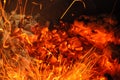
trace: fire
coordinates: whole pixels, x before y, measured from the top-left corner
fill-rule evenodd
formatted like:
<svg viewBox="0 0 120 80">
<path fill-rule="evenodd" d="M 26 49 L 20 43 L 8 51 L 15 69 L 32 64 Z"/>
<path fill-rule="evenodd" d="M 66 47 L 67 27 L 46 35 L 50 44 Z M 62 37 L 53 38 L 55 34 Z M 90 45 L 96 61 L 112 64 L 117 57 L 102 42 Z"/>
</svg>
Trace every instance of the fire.
<svg viewBox="0 0 120 80">
<path fill-rule="evenodd" d="M 109 80 L 109 78 L 113 78 L 115 80 L 120 79 L 120 68 L 119 59 L 115 58 L 114 60 L 112 57 L 112 48 L 110 47 L 110 43 L 117 44 L 119 45 L 119 37 L 118 39 L 114 36 L 114 32 L 111 28 L 109 29 L 105 27 L 111 26 L 115 26 L 113 25 L 117 24 L 115 20 L 104 16 L 102 20 L 105 22 L 103 24 L 101 20 L 98 20 L 97 22 L 97 18 L 92 16 L 93 17 L 82 16 L 85 20 L 90 18 L 91 22 L 81 21 L 78 19 L 76 19 L 73 24 L 66 23 L 62 22 L 59 28 L 54 28 L 51 30 L 49 30 L 49 26 L 41 26 L 41 25 L 37 23 L 33 24 L 28 28 L 30 29 L 25 29 L 25 27 L 19 28 L 18 25 L 12 23 L 11 19 L 7 18 L 4 13 L 4 9 L 0 5 L 0 10 L 2 11 L 1 20 L 2 22 L 2 18 L 4 18 L 3 22 L 4 26 L 0 23 L 1 27 L 0 28 L 0 74 L 0 80 L 49 80 Z M 23 25 L 25 23 L 21 23 L 21 19 L 20 21 L 17 21 Z"/>
</svg>

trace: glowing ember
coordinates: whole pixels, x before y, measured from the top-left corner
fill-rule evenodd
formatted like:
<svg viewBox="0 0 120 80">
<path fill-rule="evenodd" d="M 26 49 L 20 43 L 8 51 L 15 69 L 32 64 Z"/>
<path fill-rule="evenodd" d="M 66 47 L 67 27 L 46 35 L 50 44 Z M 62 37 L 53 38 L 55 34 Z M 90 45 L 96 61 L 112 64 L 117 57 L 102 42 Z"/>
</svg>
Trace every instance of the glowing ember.
<svg viewBox="0 0 120 80">
<path fill-rule="evenodd" d="M 113 30 L 110 27 L 116 25 L 117 24 L 115 20 L 114 19 L 103 16 L 101 20 L 97 20 L 97 17 L 86 16 L 82 16 L 80 17 L 84 17 L 85 20 L 87 19 L 92 20 L 87 22 L 84 20 L 80 21 L 80 18 L 75 20 L 73 24 L 65 23 L 61 23 L 59 29 L 54 28 L 56 29 L 49 30 L 48 26 L 42 26 L 36 22 L 29 23 L 29 19 L 33 20 L 32 19 L 32 18 L 27 19 L 22 15 L 16 14 L 12 15 L 8 18 L 6 17 L 5 12 L 1 5 L 0 6 L 0 13 L 2 13 L 0 16 L 0 22 L 3 21 L 0 24 L 0 80 L 107 80 L 110 78 L 116 80 L 120 79 L 120 68 L 119 59 L 117 58 L 113 59 L 112 56 L 113 49 L 110 45 L 111 43 L 115 45 L 116 44 L 120 45 L 119 40 L 119 38 L 114 37 L 114 32 Z M 15 16 L 20 17 L 18 21 L 17 20 Z M 105 21 L 102 23 L 100 22 Z M 19 26 L 22 25 L 23 27 Z M 28 25 L 27 23 L 28 20 Z"/>
</svg>

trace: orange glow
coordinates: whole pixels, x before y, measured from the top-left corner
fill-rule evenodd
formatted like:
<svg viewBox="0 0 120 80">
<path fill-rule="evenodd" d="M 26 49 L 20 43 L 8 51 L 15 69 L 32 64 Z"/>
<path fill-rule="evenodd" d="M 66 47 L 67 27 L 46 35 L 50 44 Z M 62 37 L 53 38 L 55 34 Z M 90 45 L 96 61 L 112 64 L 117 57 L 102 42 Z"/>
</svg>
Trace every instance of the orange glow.
<svg viewBox="0 0 120 80">
<path fill-rule="evenodd" d="M 100 80 L 107 80 L 105 77 L 101 77 Z"/>
<path fill-rule="evenodd" d="M 115 25 L 116 22 L 113 20 L 108 18 L 104 18 L 105 22 L 104 24 L 97 23 L 93 22 L 86 23 L 82 21 L 75 20 L 73 24 L 66 23 L 57 29 L 49 30 L 48 26 L 42 26 L 39 24 L 35 24 L 31 25 L 29 29 L 27 31 L 24 27 L 22 28 L 17 28 L 19 27 L 12 28 L 12 26 L 16 26 L 10 22 L 4 14 L 4 10 L 0 4 L 0 10 L 2 10 L 2 14 L 1 17 L 5 18 L 4 22 L 4 26 L 0 27 L 0 35 L 1 33 L 0 42 L 0 80 L 108 80 L 108 76 L 109 76 L 116 79 L 116 75 L 118 78 L 120 74 L 120 66 L 119 61 L 116 57 L 115 59 L 112 58 L 113 50 L 110 46 L 110 43 L 116 44 L 120 44 L 118 43 L 119 37 L 118 39 L 114 36 L 114 32 L 110 29 L 110 31 L 106 29 L 105 30 L 106 25 Z M 64 30 L 64 27 L 68 27 L 66 24 L 70 24 L 68 30 Z M 20 4 L 22 0 L 19 0 Z M 93 17 L 89 17 L 92 18 L 93 20 Z"/>
</svg>

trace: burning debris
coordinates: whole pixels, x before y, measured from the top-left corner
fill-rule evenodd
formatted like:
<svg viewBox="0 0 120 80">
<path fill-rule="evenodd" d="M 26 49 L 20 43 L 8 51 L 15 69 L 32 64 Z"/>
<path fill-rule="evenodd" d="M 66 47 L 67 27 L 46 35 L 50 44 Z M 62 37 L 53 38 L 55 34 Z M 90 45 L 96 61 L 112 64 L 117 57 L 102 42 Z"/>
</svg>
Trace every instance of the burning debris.
<svg viewBox="0 0 120 80">
<path fill-rule="evenodd" d="M 77 19 L 75 19 L 73 24 L 62 22 L 56 27 L 54 27 L 50 30 L 48 25 L 43 26 L 38 23 L 37 22 L 33 17 L 19 14 L 12 12 L 10 15 L 5 13 L 4 9 L 0 5 L 0 10 L 2 14 L 0 16 L 0 71 L 0 80 L 108 80 L 113 79 L 111 80 L 116 80 L 120 79 L 120 63 L 119 65 L 120 60 L 119 49 L 120 41 L 119 37 L 116 37 L 115 34 L 114 27 L 117 26 L 117 22 L 114 18 L 108 17 L 103 15 L 98 17 L 96 16 L 84 16 L 86 15 L 81 16 Z"/>
</svg>

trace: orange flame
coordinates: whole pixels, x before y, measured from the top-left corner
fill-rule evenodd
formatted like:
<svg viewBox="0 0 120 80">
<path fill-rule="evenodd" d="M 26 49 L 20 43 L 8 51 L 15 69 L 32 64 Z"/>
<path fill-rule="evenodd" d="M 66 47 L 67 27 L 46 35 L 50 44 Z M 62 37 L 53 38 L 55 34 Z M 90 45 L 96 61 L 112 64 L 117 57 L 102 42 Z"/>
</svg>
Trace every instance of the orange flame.
<svg viewBox="0 0 120 80">
<path fill-rule="evenodd" d="M 106 30 L 105 27 L 107 25 L 98 24 L 94 22 L 93 22 L 86 24 L 85 22 L 81 21 L 75 20 L 73 24 L 69 26 L 71 28 L 68 28 L 68 30 L 57 29 L 49 30 L 47 26 L 43 27 L 38 24 L 34 25 L 30 27 L 31 31 L 28 31 L 23 28 L 19 28 L 17 27 L 11 31 L 12 27 L 11 23 L 4 14 L 4 9 L 0 5 L 0 10 L 2 10 L 2 17 L 5 19 L 4 24 L 5 28 L 0 28 L 0 34 L 2 34 L 0 45 L 0 80 L 55 80 L 87 80 L 106 80 L 109 78 L 104 74 L 110 74 L 108 75 L 112 78 L 119 77 L 120 69 L 120 63 L 119 65 L 117 59 L 113 60 L 111 54 L 112 56 L 112 48 L 110 48 L 109 43 L 117 44 L 116 43 L 116 39 L 112 30 L 110 31 Z M 106 21 L 109 18 L 104 18 L 105 22 L 106 23 L 110 25 L 114 25 L 114 19 L 111 23 L 111 21 Z M 65 25 L 60 27 L 69 27 L 65 23 Z M 10 28 L 11 28 L 9 31 L 6 27 Z M 19 0 L 21 4 L 21 2 L 23 0 Z"/>
</svg>

